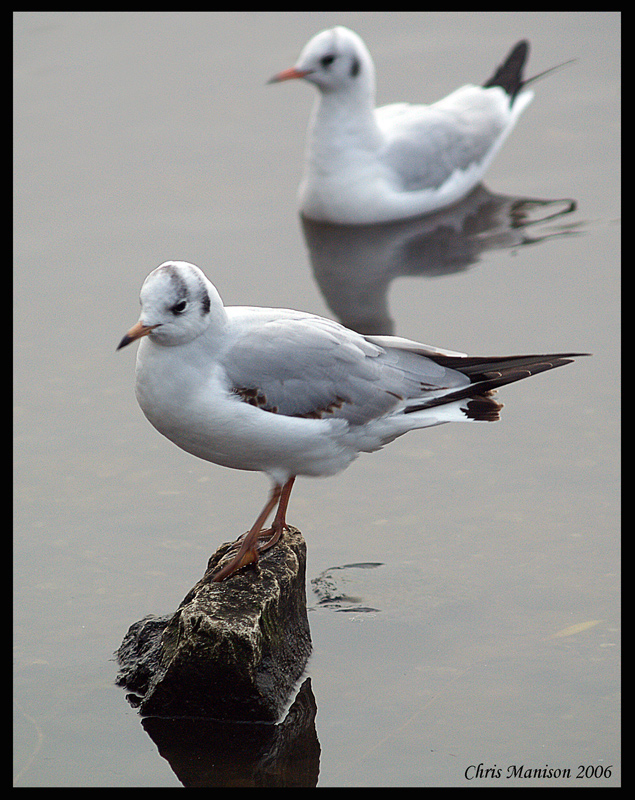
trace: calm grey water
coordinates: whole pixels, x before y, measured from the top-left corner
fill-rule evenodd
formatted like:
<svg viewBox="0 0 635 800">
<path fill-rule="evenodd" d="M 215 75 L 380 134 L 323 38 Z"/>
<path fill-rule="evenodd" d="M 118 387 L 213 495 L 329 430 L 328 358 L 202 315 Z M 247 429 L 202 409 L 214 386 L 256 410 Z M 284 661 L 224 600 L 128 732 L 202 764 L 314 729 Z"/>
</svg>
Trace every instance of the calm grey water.
<svg viewBox="0 0 635 800">
<path fill-rule="evenodd" d="M 309 581 L 335 567 L 369 561 L 383 566 L 332 571 L 352 600 L 338 611 L 310 595 L 314 654 L 307 668 L 316 702 L 320 786 L 615 786 L 620 782 L 619 671 L 619 15 L 612 13 L 30 13 L 14 14 L 14 219 L 15 541 L 14 545 L 15 697 L 15 784 L 22 786 L 181 786 L 181 782 L 116 686 L 113 654 L 130 624 L 147 614 L 170 612 L 202 573 L 209 553 L 250 526 L 269 488 L 264 477 L 201 463 L 164 440 L 145 421 L 133 397 L 134 348 L 115 354 L 116 343 L 138 317 L 138 291 L 145 274 L 168 257 L 192 260 L 212 278 L 226 303 L 288 306 L 343 317 L 359 308 L 400 335 L 476 354 L 578 350 L 594 356 L 503 390 L 504 416 L 498 425 L 447 426 L 408 435 L 332 479 L 297 482 L 289 516 L 307 538 Z M 578 210 L 540 217 L 521 229 L 488 223 L 464 238 L 466 212 L 444 219 L 440 228 L 400 229 L 379 240 L 343 241 L 302 229 L 295 206 L 306 124 L 315 93 L 307 84 L 264 85 L 270 75 L 292 64 L 310 35 L 339 22 L 361 33 L 377 62 L 379 101 L 433 101 L 465 82 L 485 80 L 518 38 L 531 39 L 529 75 L 574 57 L 578 62 L 536 84 L 536 95 L 487 176 L 487 188 L 494 196 L 576 200 Z M 510 777 L 516 768 L 541 769 L 560 769 L 559 779 Z M 347 291 L 360 303 L 338 308 Z"/>
</svg>

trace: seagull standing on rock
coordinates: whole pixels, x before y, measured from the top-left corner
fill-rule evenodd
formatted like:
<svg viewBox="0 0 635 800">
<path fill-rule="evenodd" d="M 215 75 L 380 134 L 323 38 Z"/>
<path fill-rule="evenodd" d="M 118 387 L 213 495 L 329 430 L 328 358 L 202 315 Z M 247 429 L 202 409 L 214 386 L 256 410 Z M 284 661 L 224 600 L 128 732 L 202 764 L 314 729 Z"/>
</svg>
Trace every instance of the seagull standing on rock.
<svg viewBox="0 0 635 800">
<path fill-rule="evenodd" d="M 244 566 L 258 561 L 260 553 L 275 545 L 286 526 L 287 508 L 295 476 L 331 476 L 346 468 L 362 452 L 372 452 L 411 430 L 454 421 L 497 421 L 502 407 L 492 396 L 498 387 L 571 362 L 572 354 L 509 356 L 490 358 L 472 357 L 392 336 L 363 336 L 331 320 L 289 309 L 236 306 L 225 307 L 215 287 L 197 266 L 183 261 L 167 261 L 150 273 L 141 288 L 141 317 L 122 339 L 118 349 L 140 339 L 136 365 L 136 396 L 143 413 L 157 430 L 182 449 L 202 459 L 236 469 L 266 472 L 274 484 L 271 495 L 250 531 L 237 541 L 229 562 L 220 567 L 213 580 L 222 581 Z M 263 528 L 275 508 L 272 527 Z"/>
</svg>

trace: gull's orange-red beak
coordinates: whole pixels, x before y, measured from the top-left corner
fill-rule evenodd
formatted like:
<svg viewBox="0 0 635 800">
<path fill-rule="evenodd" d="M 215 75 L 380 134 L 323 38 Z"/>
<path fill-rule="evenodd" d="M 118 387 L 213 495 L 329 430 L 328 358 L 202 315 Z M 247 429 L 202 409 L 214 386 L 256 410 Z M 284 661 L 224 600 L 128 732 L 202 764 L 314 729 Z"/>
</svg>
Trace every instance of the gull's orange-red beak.
<svg viewBox="0 0 635 800">
<path fill-rule="evenodd" d="M 310 73 L 310 70 L 297 70 L 294 66 L 281 72 L 273 76 L 267 83 L 272 83 L 295 79 L 303 78 Z"/>
<path fill-rule="evenodd" d="M 153 325 L 143 325 L 140 321 L 132 327 L 122 339 L 117 348 L 117 351 L 134 341 L 149 334 L 154 329 L 159 326 L 157 324 Z"/>
</svg>

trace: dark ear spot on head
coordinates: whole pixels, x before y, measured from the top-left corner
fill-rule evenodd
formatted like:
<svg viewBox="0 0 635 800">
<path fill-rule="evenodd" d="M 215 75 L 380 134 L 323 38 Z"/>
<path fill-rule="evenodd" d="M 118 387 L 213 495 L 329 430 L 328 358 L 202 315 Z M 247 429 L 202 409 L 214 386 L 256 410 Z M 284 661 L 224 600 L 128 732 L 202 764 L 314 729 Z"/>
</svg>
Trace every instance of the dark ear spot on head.
<svg viewBox="0 0 635 800">
<path fill-rule="evenodd" d="M 354 58 L 352 62 L 351 67 L 350 73 L 351 77 L 355 77 L 359 74 L 360 68 L 360 63 L 358 59 Z"/>
</svg>

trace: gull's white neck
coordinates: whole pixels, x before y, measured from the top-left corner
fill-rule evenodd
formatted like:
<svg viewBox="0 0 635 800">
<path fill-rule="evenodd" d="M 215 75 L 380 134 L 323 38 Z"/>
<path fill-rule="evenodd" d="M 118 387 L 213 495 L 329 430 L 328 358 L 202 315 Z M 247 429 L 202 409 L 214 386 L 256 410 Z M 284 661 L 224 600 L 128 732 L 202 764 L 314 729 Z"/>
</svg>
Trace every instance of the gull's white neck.
<svg viewBox="0 0 635 800">
<path fill-rule="evenodd" d="M 307 155 L 312 167 L 320 171 L 331 171 L 339 168 L 338 163 L 343 158 L 377 152 L 381 144 L 382 137 L 375 118 L 374 91 L 357 87 L 350 90 L 320 93 L 313 109 L 307 137 Z"/>
</svg>

